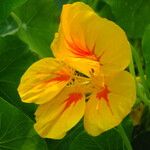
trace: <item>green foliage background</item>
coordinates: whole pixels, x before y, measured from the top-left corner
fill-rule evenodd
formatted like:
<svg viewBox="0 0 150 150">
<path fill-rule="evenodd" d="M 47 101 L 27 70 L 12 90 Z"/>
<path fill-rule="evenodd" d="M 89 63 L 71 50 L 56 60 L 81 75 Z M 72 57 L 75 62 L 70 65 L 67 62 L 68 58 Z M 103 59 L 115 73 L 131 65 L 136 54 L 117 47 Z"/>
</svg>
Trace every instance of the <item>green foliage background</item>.
<svg viewBox="0 0 150 150">
<path fill-rule="evenodd" d="M 0 0 L 0 150 L 128 150 L 122 137 L 117 128 L 112 129 L 97 137 L 90 137 L 84 130 L 81 122 L 69 132 L 65 138 L 61 140 L 41 139 L 33 129 L 34 117 L 34 113 L 37 106 L 33 104 L 28 104 L 22 103 L 17 92 L 17 86 L 22 75 L 31 64 L 43 57 L 53 56 L 50 48 L 50 44 L 58 27 L 62 4 L 74 2 L 78 0 Z M 140 82 L 137 82 L 137 102 L 134 107 L 138 107 L 139 103 L 143 103 L 145 107 L 141 122 L 138 126 L 134 127 L 132 121 L 129 115 L 122 123 L 122 126 L 126 132 L 126 134 L 131 143 L 134 150 L 147 150 L 150 145 L 150 0 L 80 0 L 88 4 L 100 15 L 114 21 L 124 29 L 127 34 L 133 50 L 133 61 L 129 68 L 130 72 L 135 76 L 140 76 Z"/>
</svg>

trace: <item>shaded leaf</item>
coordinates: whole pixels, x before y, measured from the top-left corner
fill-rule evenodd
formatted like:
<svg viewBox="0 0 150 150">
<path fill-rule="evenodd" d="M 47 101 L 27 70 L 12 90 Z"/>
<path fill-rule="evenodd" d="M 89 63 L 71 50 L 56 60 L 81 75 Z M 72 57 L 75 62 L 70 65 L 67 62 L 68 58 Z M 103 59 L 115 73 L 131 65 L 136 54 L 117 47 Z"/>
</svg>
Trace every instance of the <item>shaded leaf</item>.
<svg viewBox="0 0 150 150">
<path fill-rule="evenodd" d="M 26 116 L 20 111 L 16 108 L 1 98 L 0 99 L 0 149 L 3 150 L 26 150 L 47 150 L 46 144 L 45 141 L 40 138 L 36 133 L 33 128 L 33 122 Z"/>
<path fill-rule="evenodd" d="M 141 120 L 139 125 L 135 127 L 134 132 L 133 140 L 134 148 L 136 150 L 146 150 L 146 148 L 149 144 L 150 140 L 150 118 L 149 120 L 150 116 L 150 105 L 146 105 L 144 108 L 143 114 L 142 115 Z"/>
<path fill-rule="evenodd" d="M 149 131 L 150 133 L 150 105 L 149 105 L 145 106 L 145 107 L 141 120 L 141 130 L 144 131 Z"/>
<path fill-rule="evenodd" d="M 77 149 L 82 150 L 126 150 L 126 149 L 123 142 L 121 137 L 116 129 L 112 129 L 112 130 L 106 132 L 99 136 L 95 137 L 93 137 L 89 135 L 85 132 L 80 133 L 77 137 L 76 135 L 76 137 L 72 143 L 70 147 L 70 150 L 79 150 Z"/>
<path fill-rule="evenodd" d="M 114 0 L 103 0 L 110 6 L 115 17 L 116 22 L 125 30 L 130 38 L 141 38 L 147 25 L 150 23 L 150 16 L 149 18 L 150 10 L 150 0 Z"/>
<path fill-rule="evenodd" d="M 106 18 L 110 20 L 114 20 L 114 17 L 112 13 L 111 9 L 109 5 L 104 5 L 104 6 L 100 11 L 100 13 L 99 11 L 100 16 Z"/>
<path fill-rule="evenodd" d="M 148 150 L 150 146 L 150 132 L 144 132 L 140 134 L 134 139 L 133 145 L 133 149 L 136 150 Z"/>
<path fill-rule="evenodd" d="M 129 140 L 132 140 L 132 135 L 133 137 L 132 133 L 133 135 L 133 121 L 131 117 L 129 116 L 127 116 L 122 122 L 121 124 L 124 129 L 127 136 Z"/>
<path fill-rule="evenodd" d="M 33 114 L 33 112 L 35 109 L 35 105 L 22 103 L 17 93 L 17 89 L 20 79 L 22 75 L 30 65 L 38 59 L 38 56 L 36 55 L 28 49 L 28 48 L 24 43 L 14 36 L 8 36 L 4 38 L 0 38 L 0 96 L 7 100 L 8 101 L 12 104 L 16 106 L 21 109 L 28 114 Z"/>
</svg>

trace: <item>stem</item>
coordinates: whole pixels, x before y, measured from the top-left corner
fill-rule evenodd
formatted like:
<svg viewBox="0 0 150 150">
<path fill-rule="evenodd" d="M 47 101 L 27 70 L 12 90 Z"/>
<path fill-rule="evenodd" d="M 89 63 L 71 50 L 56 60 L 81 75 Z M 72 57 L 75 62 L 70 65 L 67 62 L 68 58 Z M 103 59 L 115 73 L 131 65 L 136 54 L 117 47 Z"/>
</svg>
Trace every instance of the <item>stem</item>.
<svg viewBox="0 0 150 150">
<path fill-rule="evenodd" d="M 144 96 L 142 97 L 141 97 L 145 105 L 150 105 L 150 103 L 149 99 L 145 96 Z"/>
<path fill-rule="evenodd" d="M 141 92 L 141 90 L 138 90 L 138 95 L 142 101 L 143 101 L 145 105 L 150 105 L 150 101 L 147 97 L 145 93 Z"/>
<path fill-rule="evenodd" d="M 144 73 L 142 67 L 141 61 L 139 56 L 136 50 L 134 50 L 136 49 L 132 47 L 132 51 L 135 62 L 136 62 L 140 77 L 144 87 L 146 93 L 149 99 L 150 95 L 147 83 L 145 79 Z"/>
<path fill-rule="evenodd" d="M 136 78 L 135 69 L 133 68 L 135 68 L 133 60 L 133 56 L 132 55 L 131 60 L 129 67 L 130 72 L 134 77 L 136 85 L 137 88 L 138 84 Z M 142 92 L 139 91 L 138 94 L 141 99 L 144 103 L 146 105 L 150 105 L 150 102 L 146 95 L 143 95 Z M 144 81 L 145 83 L 145 79 L 144 77 Z M 143 74 L 144 76 L 144 73 L 140 73 Z M 141 68 L 141 67 L 140 66 L 140 68 Z M 143 71 L 142 70 L 142 72 L 143 72 Z M 138 91 L 138 90 L 137 89 L 137 91 Z"/>
<path fill-rule="evenodd" d="M 22 24 L 22 22 L 18 16 L 13 12 L 11 12 L 11 15 L 18 25 L 19 29 L 21 28 Z"/>
<path fill-rule="evenodd" d="M 132 147 L 128 137 L 127 136 L 125 131 L 123 127 L 121 126 L 123 125 L 119 125 L 117 128 L 119 133 L 120 133 L 121 136 L 127 149 L 128 150 L 132 150 Z"/>
</svg>

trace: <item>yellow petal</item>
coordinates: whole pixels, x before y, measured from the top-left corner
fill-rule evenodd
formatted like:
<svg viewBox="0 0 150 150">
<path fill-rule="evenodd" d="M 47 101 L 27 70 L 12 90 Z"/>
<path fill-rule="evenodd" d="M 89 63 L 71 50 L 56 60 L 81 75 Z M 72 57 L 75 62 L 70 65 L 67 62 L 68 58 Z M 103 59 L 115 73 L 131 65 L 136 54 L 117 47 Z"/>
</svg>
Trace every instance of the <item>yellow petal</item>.
<svg viewBox="0 0 150 150">
<path fill-rule="evenodd" d="M 106 83 L 106 87 L 98 89 L 93 93 L 87 104 L 85 112 L 84 123 L 85 128 L 88 133 L 94 136 L 96 136 L 118 125 L 128 114 L 130 112 L 133 105 L 135 101 L 135 84 L 134 80 L 131 75 L 127 72 L 124 71 L 119 73 L 109 80 L 110 79 L 109 77 Z"/>
<path fill-rule="evenodd" d="M 18 89 L 19 94 L 23 102 L 32 103 L 42 104 L 47 102 L 49 101 L 59 93 L 66 85 L 70 80 L 72 76 L 73 72 L 70 68 L 63 63 L 53 58 L 45 58 L 41 60 L 37 62 L 36 62 L 32 65 L 30 67 L 25 73 L 22 77 Z"/>
<path fill-rule="evenodd" d="M 59 139 L 63 138 L 66 134 L 67 131 L 69 130 L 79 122 L 82 117 L 84 113 L 85 107 L 85 99 L 83 94 L 81 91 L 83 90 L 79 90 L 81 88 L 76 87 L 73 88 L 69 87 L 65 87 L 60 94 L 56 96 L 53 100 L 48 103 L 40 105 L 37 110 L 35 116 L 36 114 L 36 123 L 34 127 L 39 134 L 40 135 L 45 138 Z M 76 89 L 78 88 L 78 92 Z"/>
<path fill-rule="evenodd" d="M 71 65 L 75 66 L 71 59 L 78 58 L 83 58 L 91 60 L 91 66 L 87 67 L 86 66 L 86 62 L 83 61 L 82 63 L 85 67 L 83 71 L 87 70 L 85 73 L 89 72 L 89 68 L 96 70 L 98 65 L 94 61 L 98 62 L 101 67 L 101 70 L 106 74 L 122 71 L 129 64 L 131 55 L 130 48 L 127 38 L 123 30 L 117 25 L 111 21 L 104 18 L 99 17 L 89 6 L 81 2 L 76 2 L 76 3 L 64 5 L 62 12 L 60 25 L 58 33 L 56 35 L 51 47 L 55 56 L 58 58 L 65 60 Z M 82 70 L 82 65 L 80 68 L 80 62 L 75 61 L 77 67 L 78 63 L 78 68 L 76 69 Z"/>
</svg>

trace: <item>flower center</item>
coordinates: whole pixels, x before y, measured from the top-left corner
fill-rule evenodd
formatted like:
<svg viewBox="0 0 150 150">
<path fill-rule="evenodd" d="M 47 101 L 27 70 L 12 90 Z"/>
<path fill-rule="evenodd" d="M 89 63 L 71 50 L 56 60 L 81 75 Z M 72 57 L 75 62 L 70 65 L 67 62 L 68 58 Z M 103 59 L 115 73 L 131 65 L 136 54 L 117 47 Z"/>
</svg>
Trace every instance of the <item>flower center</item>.
<svg viewBox="0 0 150 150">
<path fill-rule="evenodd" d="M 88 84 L 90 82 L 90 78 L 87 76 L 77 71 L 75 71 L 74 75 L 73 75 L 71 80 L 67 85 L 67 86 L 71 87 L 75 85 L 83 85 L 81 86 Z"/>
</svg>

